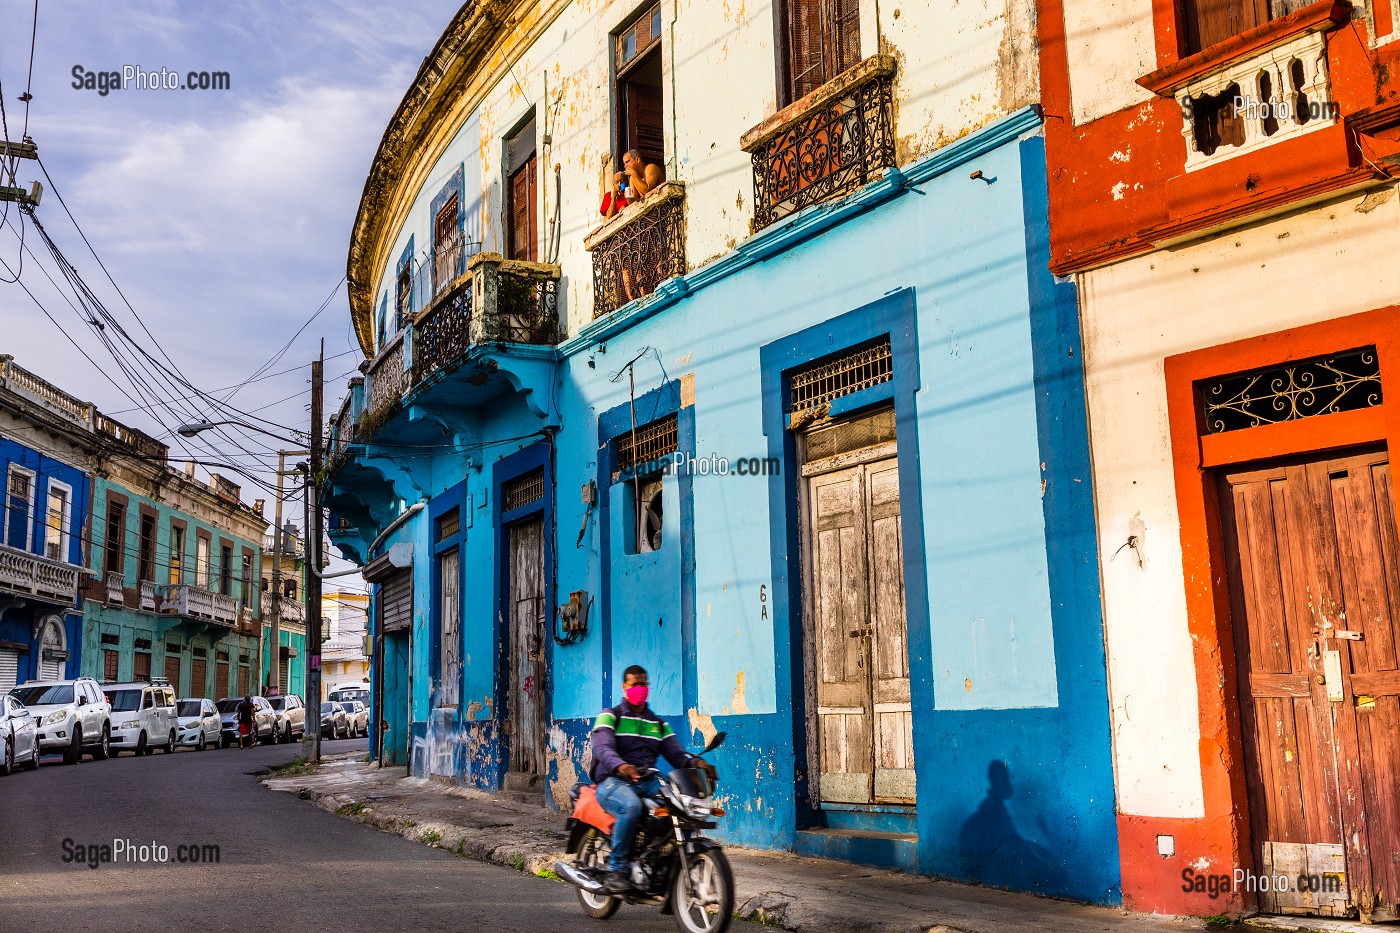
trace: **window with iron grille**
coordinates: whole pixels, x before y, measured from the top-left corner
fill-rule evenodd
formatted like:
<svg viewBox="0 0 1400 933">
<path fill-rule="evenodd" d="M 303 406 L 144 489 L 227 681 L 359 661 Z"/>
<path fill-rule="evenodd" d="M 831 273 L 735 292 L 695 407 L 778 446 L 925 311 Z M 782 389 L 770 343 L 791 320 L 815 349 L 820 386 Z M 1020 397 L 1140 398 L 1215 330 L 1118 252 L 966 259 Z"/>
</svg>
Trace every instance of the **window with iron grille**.
<svg viewBox="0 0 1400 933">
<path fill-rule="evenodd" d="M 533 503 L 542 499 L 544 495 L 544 475 L 541 467 L 506 483 L 504 487 L 504 511 L 510 511 Z"/>
<path fill-rule="evenodd" d="M 460 508 L 452 508 L 437 519 L 437 525 L 436 540 L 440 542 L 456 535 L 460 532 Z"/>
<path fill-rule="evenodd" d="M 892 354 L 890 340 L 887 336 L 875 343 L 851 351 L 793 374 L 790 380 L 789 412 L 796 413 L 816 409 L 838 398 L 890 381 L 892 377 Z"/>
<path fill-rule="evenodd" d="M 618 472 L 622 472 L 635 468 L 642 468 L 651 464 L 659 465 L 659 461 L 676 451 L 678 447 L 678 419 L 675 413 L 659 420 L 637 428 L 635 432 L 630 430 L 618 436 L 615 440 Z"/>
<path fill-rule="evenodd" d="M 1383 399 L 1378 355 L 1375 345 L 1222 377 L 1198 384 L 1206 434 L 1212 434 L 1379 406 Z"/>
</svg>

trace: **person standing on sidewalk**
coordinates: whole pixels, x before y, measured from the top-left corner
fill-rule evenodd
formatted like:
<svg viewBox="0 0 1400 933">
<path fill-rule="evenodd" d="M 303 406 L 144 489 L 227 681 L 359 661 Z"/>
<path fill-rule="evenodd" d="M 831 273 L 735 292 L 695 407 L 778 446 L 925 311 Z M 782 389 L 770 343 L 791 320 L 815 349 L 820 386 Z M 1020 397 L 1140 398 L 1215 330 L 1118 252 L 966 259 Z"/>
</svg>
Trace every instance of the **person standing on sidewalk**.
<svg viewBox="0 0 1400 933">
<path fill-rule="evenodd" d="M 597 786 L 597 800 L 604 809 L 616 818 L 604 884 L 610 893 L 622 893 L 631 889 L 629 866 L 632 846 L 643 807 L 642 796 L 656 796 L 660 791 L 657 775 L 646 775 L 661 756 L 675 768 L 695 767 L 704 770 L 713 782 L 716 775 L 714 767 L 702 758 L 690 755 L 683 749 L 673 730 L 647 706 L 649 687 L 647 671 L 639 665 L 631 665 L 624 673 L 624 702 L 600 713 L 590 734 L 593 761 L 589 774 Z"/>
<path fill-rule="evenodd" d="M 249 694 L 236 707 L 238 722 L 240 748 L 250 747 L 255 713 L 255 707 Z"/>
</svg>

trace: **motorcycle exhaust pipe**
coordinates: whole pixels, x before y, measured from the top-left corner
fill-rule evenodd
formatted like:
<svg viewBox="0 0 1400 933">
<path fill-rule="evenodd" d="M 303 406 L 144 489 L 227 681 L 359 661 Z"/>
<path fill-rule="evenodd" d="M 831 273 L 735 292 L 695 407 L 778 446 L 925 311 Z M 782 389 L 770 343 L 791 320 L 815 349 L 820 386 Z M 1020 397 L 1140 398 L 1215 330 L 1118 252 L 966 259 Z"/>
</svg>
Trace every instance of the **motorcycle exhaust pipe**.
<svg viewBox="0 0 1400 933">
<path fill-rule="evenodd" d="M 584 873 L 572 861 L 557 860 L 554 865 L 554 872 L 567 882 L 581 889 L 587 893 L 597 895 L 605 894 L 606 890 L 601 882 Z"/>
</svg>

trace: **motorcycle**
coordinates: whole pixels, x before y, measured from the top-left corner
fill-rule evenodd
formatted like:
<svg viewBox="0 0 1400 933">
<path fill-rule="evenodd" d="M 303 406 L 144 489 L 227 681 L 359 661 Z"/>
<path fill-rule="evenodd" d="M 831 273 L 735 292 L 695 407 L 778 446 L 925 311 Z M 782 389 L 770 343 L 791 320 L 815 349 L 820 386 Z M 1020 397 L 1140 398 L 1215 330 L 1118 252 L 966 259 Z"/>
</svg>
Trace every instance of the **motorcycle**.
<svg viewBox="0 0 1400 933">
<path fill-rule="evenodd" d="M 697 768 L 684 768 L 665 773 L 653 768 L 643 773 L 643 777 L 658 776 L 661 793 L 656 797 L 643 799 L 645 811 L 640 820 L 631 868 L 632 891 L 619 894 L 608 893 L 603 883 L 611 847 L 609 832 L 583 819 L 571 817 L 566 825 L 570 833 L 566 853 L 573 858 L 555 862 L 555 874 L 574 886 L 584 913 L 596 919 L 608 919 L 624 902 L 661 907 L 662 914 L 673 914 L 682 933 L 725 933 L 734 910 L 734 886 L 731 868 L 720 844 L 701 835 L 701 831 L 715 828 L 724 810 L 713 805 L 713 788 L 705 772 Z M 726 734 L 719 731 L 699 754 L 703 755 L 722 745 Z M 585 785 L 579 784 L 570 792 L 576 803 Z"/>
</svg>

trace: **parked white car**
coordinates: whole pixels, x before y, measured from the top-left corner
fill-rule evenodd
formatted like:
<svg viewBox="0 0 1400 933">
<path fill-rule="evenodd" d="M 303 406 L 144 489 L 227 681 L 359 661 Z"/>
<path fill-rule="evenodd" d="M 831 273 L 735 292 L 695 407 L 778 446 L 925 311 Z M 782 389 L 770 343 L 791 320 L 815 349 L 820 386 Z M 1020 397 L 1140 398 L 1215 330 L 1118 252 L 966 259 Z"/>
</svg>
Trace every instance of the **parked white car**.
<svg viewBox="0 0 1400 933">
<path fill-rule="evenodd" d="M 109 706 L 96 682 L 90 678 L 81 677 L 71 680 L 31 681 L 13 688 L 9 694 L 28 708 L 37 728 L 41 752 L 62 751 L 65 764 L 77 764 L 85 750 L 96 759 L 104 759 L 109 755 L 111 732 Z"/>
<path fill-rule="evenodd" d="M 304 737 L 306 710 L 301 698 L 293 694 L 266 698 L 276 715 L 276 733 L 278 741 L 287 742 L 297 741 Z"/>
<path fill-rule="evenodd" d="M 175 692 L 167 681 L 109 684 L 104 687 L 107 699 L 111 706 L 111 749 L 113 756 L 122 750 L 130 750 L 137 754 L 150 754 L 158 747 L 167 753 L 173 753 L 176 747 L 178 726 Z"/>
<path fill-rule="evenodd" d="M 178 745 L 191 746 L 201 752 L 210 746 L 218 747 L 220 743 L 221 719 L 218 711 L 213 701 L 206 698 L 187 698 L 178 700 L 177 712 L 178 716 Z"/>
<path fill-rule="evenodd" d="M 271 744 L 275 741 L 277 721 L 275 712 L 263 696 L 253 696 L 254 716 L 252 735 L 253 743 Z M 216 703 L 221 717 L 221 740 L 224 747 L 239 744 L 239 727 L 237 709 L 243 698 L 234 697 L 221 699 Z"/>
<path fill-rule="evenodd" d="M 368 736 L 368 711 L 365 704 L 356 700 L 340 702 L 345 709 L 349 738 L 355 738 L 362 735 Z"/>
<path fill-rule="evenodd" d="M 40 748 L 37 728 L 32 714 L 20 700 L 11 696 L 0 696 L 0 775 L 9 775 L 19 764 L 30 770 L 39 768 Z"/>
</svg>

